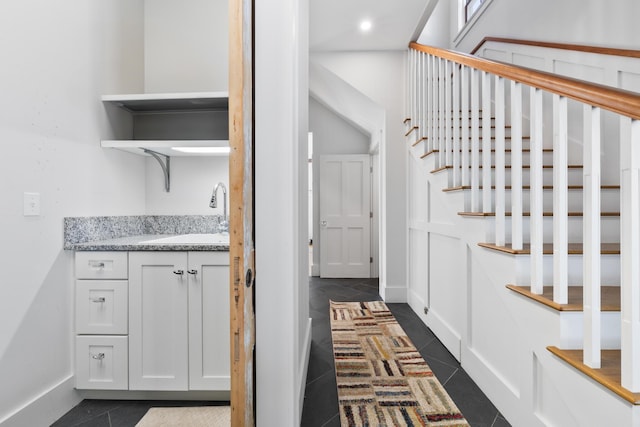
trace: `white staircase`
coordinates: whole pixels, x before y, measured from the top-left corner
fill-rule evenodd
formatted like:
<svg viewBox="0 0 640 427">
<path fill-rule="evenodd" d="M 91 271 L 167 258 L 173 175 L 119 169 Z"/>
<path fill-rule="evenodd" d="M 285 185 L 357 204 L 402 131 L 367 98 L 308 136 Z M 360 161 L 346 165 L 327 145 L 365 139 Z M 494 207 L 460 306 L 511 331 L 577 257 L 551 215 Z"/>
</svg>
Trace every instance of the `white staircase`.
<svg viewBox="0 0 640 427">
<path fill-rule="evenodd" d="M 406 141 L 409 153 L 409 303 L 452 352 L 513 425 L 603 426 L 640 424 L 640 162 L 640 95 L 497 63 L 431 47 L 413 45 L 408 54 Z M 600 171 L 600 153 L 613 144 L 619 146 L 621 162 L 618 171 Z"/>
</svg>

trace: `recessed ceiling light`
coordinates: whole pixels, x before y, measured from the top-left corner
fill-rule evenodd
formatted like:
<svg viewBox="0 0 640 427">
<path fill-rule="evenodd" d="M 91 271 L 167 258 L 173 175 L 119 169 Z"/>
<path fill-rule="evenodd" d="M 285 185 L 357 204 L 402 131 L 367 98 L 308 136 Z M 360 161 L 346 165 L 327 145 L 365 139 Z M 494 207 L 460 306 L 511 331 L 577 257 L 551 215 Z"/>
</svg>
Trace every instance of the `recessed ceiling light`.
<svg viewBox="0 0 640 427">
<path fill-rule="evenodd" d="M 372 22 L 369 20 L 365 20 L 360 23 L 360 30 L 364 32 L 368 32 L 372 27 Z"/>
<path fill-rule="evenodd" d="M 172 149 L 180 152 L 196 154 L 228 154 L 230 151 L 230 147 L 172 147 Z"/>
</svg>

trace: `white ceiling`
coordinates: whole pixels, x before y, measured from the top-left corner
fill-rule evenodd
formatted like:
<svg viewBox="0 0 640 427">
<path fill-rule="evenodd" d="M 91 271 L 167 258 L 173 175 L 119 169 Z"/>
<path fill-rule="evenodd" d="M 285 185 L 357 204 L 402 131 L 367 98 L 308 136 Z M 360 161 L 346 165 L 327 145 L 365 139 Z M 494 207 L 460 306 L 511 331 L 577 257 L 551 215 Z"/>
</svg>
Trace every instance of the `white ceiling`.
<svg viewBox="0 0 640 427">
<path fill-rule="evenodd" d="M 309 18 L 310 22 L 309 47 L 312 52 L 327 51 L 396 50 L 406 48 L 409 42 L 417 38 L 425 24 L 427 18 L 437 0 L 310 0 Z M 364 33 L 359 29 L 360 22 L 367 19 L 373 23 L 370 32 Z"/>
</svg>

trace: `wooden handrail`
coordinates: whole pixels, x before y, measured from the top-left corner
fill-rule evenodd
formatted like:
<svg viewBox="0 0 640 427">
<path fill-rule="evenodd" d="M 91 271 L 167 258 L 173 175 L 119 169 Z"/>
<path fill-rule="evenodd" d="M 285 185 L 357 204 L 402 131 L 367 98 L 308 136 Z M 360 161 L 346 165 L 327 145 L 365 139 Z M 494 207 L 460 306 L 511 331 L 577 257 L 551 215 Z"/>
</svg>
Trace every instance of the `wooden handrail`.
<svg viewBox="0 0 640 427">
<path fill-rule="evenodd" d="M 494 37 L 486 37 L 469 53 L 473 55 L 487 42 L 496 42 L 541 47 L 584 52 L 599 54 L 636 58 L 640 58 L 640 50 L 623 49 L 604 47 L 583 45 L 564 43 L 559 43 L 539 41 Z"/>
<path fill-rule="evenodd" d="M 493 74 L 556 94 L 570 98 L 586 104 L 598 107 L 635 119 L 640 120 L 640 94 L 607 86 L 522 67 L 481 58 L 467 54 L 414 43 L 410 43 L 409 47 L 419 51 L 433 55 L 464 65 Z"/>
</svg>

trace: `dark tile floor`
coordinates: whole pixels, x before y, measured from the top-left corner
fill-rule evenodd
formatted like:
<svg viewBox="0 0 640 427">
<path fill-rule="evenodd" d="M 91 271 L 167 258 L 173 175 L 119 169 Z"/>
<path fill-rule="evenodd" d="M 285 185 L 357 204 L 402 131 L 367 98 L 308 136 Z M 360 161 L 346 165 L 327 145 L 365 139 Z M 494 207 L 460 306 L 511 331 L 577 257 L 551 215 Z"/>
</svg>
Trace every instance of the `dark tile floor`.
<svg viewBox="0 0 640 427">
<path fill-rule="evenodd" d="M 379 300 L 377 279 L 328 279 L 310 278 L 310 315 L 313 319 L 312 328 L 312 341 L 301 427 L 340 426 L 329 320 L 329 300 L 342 301 L 364 301 Z M 501 427 L 510 425 L 464 371 L 456 360 L 406 304 L 387 304 L 394 315 L 459 408 L 473 427 Z M 134 427 L 151 406 L 200 406 L 204 404 L 226 404 L 226 402 L 156 401 L 90 400 L 85 400 L 54 423 L 51 427 Z"/>
<path fill-rule="evenodd" d="M 151 407 L 165 406 L 184 407 L 188 406 L 223 405 L 228 405 L 229 402 L 176 401 L 149 401 L 111 400 L 90 400 L 88 399 L 83 401 L 55 422 L 51 427 L 131 427 L 135 426 Z"/>
<path fill-rule="evenodd" d="M 378 293 L 378 281 L 373 279 L 328 279 L 310 278 L 310 315 L 313 319 L 311 352 L 308 371 L 301 427 L 340 426 L 329 318 L 329 300 L 340 301 L 363 301 L 380 300 Z M 474 427 L 501 427 L 510 425 L 462 368 L 456 360 L 410 308 L 407 304 L 387 304 L 400 324 L 468 421 Z"/>
</svg>

